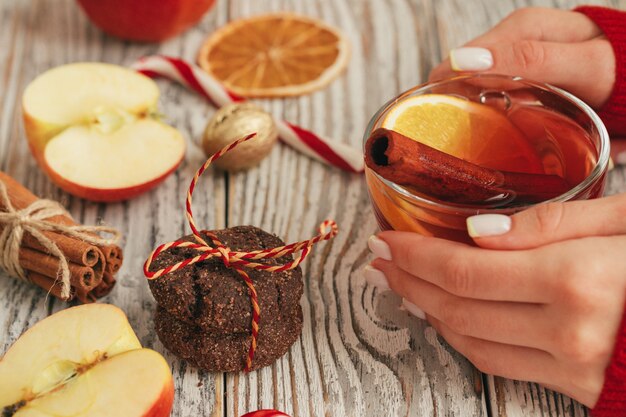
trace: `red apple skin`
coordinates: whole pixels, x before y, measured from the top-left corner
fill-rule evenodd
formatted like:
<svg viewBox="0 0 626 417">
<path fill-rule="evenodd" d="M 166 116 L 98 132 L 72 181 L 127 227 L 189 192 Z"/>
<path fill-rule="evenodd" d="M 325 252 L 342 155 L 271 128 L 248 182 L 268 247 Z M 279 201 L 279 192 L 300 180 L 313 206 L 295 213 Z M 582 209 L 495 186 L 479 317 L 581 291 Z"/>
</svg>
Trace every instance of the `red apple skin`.
<svg viewBox="0 0 626 417">
<path fill-rule="evenodd" d="M 72 195 L 92 201 L 109 203 L 127 200 L 135 197 L 155 187 L 177 169 L 184 156 L 184 152 L 181 159 L 167 171 L 160 176 L 152 180 L 145 183 L 125 188 L 111 189 L 92 188 L 72 182 L 64 178 L 50 167 L 44 160 L 41 165 L 51 180 L 62 189 Z"/>
<path fill-rule="evenodd" d="M 213 5 L 216 0 L 77 0 L 93 23 L 108 34 L 124 39 L 148 42 L 159 42 L 176 35 L 198 22 L 201 18 Z"/>
<path fill-rule="evenodd" d="M 259 410 L 247 413 L 241 416 L 242 417 L 290 417 L 290 416 L 282 412 L 272 409 L 265 409 L 263 410 Z"/>
<path fill-rule="evenodd" d="M 168 383 L 163 390 L 158 400 L 147 412 L 143 417 L 166 417 L 170 416 L 173 405 L 174 395 L 174 383 L 172 378 L 170 378 Z"/>
</svg>

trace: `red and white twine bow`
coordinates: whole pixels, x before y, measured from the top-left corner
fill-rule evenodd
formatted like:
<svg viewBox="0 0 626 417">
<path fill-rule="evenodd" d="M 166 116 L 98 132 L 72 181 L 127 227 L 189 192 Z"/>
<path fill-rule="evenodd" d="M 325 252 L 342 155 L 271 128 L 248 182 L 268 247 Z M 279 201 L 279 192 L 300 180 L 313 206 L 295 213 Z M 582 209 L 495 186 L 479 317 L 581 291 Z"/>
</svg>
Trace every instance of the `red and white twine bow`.
<svg viewBox="0 0 626 417">
<path fill-rule="evenodd" d="M 253 133 L 236 141 L 222 149 L 211 157 L 199 168 L 191 182 L 188 190 L 186 202 L 186 215 L 195 239 L 197 243 L 179 240 L 160 245 L 150 254 L 144 265 L 144 274 L 150 280 L 156 279 L 164 275 L 210 258 L 219 257 L 226 267 L 233 268 L 242 277 L 248 288 L 252 306 L 251 343 L 246 361 L 245 370 L 250 371 L 256 349 L 259 326 L 260 311 L 257 294 L 254 283 L 244 268 L 273 272 L 281 272 L 295 268 L 305 259 L 314 243 L 333 238 L 338 232 L 337 224 L 331 220 L 325 220 L 319 227 L 319 234 L 308 240 L 298 242 L 279 247 L 248 252 L 232 251 L 222 243 L 214 233 L 205 230 L 201 232 L 208 236 L 214 246 L 210 246 L 203 238 L 198 230 L 193 217 L 192 208 L 192 195 L 199 178 L 213 161 L 242 143 L 253 138 L 257 134 Z M 162 269 L 152 272 L 150 268 L 152 262 L 163 251 L 177 247 L 184 247 L 193 249 L 199 252 L 197 256 L 186 259 Z M 298 253 L 292 261 L 284 264 L 272 265 L 263 264 L 255 261 L 278 258 L 296 253 Z"/>
<path fill-rule="evenodd" d="M 229 91 L 217 80 L 199 67 L 180 59 L 161 55 L 142 57 L 131 67 L 144 75 L 154 78 L 162 77 L 178 82 L 196 92 L 219 107 L 234 102 L 241 102 L 245 99 Z M 277 118 L 274 119 L 281 140 L 304 154 L 326 163 L 350 172 L 358 173 L 363 172 L 364 164 L 362 153 L 353 147 L 322 137 L 302 128 Z"/>
</svg>

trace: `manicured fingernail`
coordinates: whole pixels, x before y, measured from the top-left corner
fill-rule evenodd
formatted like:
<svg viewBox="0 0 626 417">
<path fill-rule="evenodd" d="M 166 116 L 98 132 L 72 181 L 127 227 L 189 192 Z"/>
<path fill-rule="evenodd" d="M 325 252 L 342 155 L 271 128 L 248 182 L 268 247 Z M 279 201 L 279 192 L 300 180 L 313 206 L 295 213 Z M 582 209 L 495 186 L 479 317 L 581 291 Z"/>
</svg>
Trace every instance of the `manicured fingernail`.
<svg viewBox="0 0 626 417">
<path fill-rule="evenodd" d="M 487 70 L 493 66 L 493 57 L 491 53 L 488 49 L 476 47 L 462 47 L 450 51 L 451 68 L 455 71 L 476 71 Z"/>
<path fill-rule="evenodd" d="M 498 214 L 483 214 L 469 217 L 466 220 L 468 232 L 471 237 L 483 237 L 501 235 L 507 233 L 511 228 L 511 219 L 509 216 Z"/>
<path fill-rule="evenodd" d="M 617 154 L 615 162 L 620 165 L 622 165 L 626 164 L 626 152 L 622 152 L 618 154 Z"/>
<path fill-rule="evenodd" d="M 425 320 L 426 316 L 423 310 L 422 310 L 414 304 L 410 302 L 403 298 L 402 303 L 402 304 L 407 311 L 411 314 L 420 319 Z"/>
<path fill-rule="evenodd" d="M 368 240 L 368 245 L 371 252 L 377 257 L 386 260 L 390 261 L 392 258 L 390 249 L 388 244 L 381 239 L 374 235 L 372 235 Z"/>
<path fill-rule="evenodd" d="M 364 277 L 367 283 L 380 289 L 390 289 L 387 279 L 383 272 L 375 268 L 370 265 L 368 265 L 364 268 L 363 273 Z"/>
</svg>

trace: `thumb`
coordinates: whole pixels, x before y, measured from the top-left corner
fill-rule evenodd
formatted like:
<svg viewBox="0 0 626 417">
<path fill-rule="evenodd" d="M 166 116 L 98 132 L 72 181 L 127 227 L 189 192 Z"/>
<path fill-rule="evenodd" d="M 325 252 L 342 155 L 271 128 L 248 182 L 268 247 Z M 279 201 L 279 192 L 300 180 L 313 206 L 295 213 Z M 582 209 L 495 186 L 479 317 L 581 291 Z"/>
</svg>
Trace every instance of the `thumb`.
<svg viewBox="0 0 626 417">
<path fill-rule="evenodd" d="M 526 40 L 496 43 L 482 47 L 463 47 L 451 50 L 449 60 L 450 69 L 454 72 L 479 72 L 505 74 L 522 77 L 542 82 L 556 85 L 569 91 L 595 107 L 601 106 L 609 97 L 615 80 L 615 57 L 611 46 L 607 40 L 598 38 L 584 42 L 570 43 L 546 42 L 535 40 Z M 436 78 L 442 74 L 434 74 Z"/>
<path fill-rule="evenodd" d="M 593 236 L 610 236 L 622 234 L 626 234 L 626 193 L 599 199 L 561 203 L 550 203 L 540 204 L 510 216 L 499 214 L 485 214 L 472 216 L 467 219 L 468 232 L 478 246 L 493 249 L 529 249 L 556 242 L 572 239 Z"/>
</svg>

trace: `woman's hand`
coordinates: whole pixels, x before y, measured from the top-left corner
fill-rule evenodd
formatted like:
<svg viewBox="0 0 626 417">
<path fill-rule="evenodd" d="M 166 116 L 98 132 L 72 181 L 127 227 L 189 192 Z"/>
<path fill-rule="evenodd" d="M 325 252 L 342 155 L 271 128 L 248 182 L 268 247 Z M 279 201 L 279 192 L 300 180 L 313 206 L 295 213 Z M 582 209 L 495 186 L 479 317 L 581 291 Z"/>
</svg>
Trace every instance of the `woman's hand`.
<svg viewBox="0 0 626 417">
<path fill-rule="evenodd" d="M 566 394 L 590 407 L 595 405 L 604 383 L 604 372 L 610 361 L 626 298 L 626 194 L 601 199 L 539 205 L 510 217 L 502 215 L 481 215 L 468 218 L 468 229 L 478 247 L 405 232 L 384 232 L 370 238 L 369 247 L 377 257 L 365 270 L 366 281 L 380 287 L 389 287 L 403 298 L 408 311 L 427 320 L 453 347 L 466 357 L 481 371 L 509 378 L 536 382 Z"/>
<path fill-rule="evenodd" d="M 466 72 L 479 72 L 498 73 L 519 76 L 555 85 L 565 89 L 584 100 L 592 106 L 598 108 L 608 100 L 615 81 L 615 57 L 611 46 L 597 26 L 583 14 L 576 12 L 544 8 L 528 8 L 517 10 L 488 32 L 465 45 L 450 52 L 450 57 L 432 71 L 430 81 L 445 78 Z"/>
</svg>

